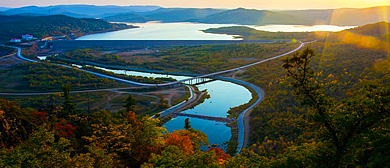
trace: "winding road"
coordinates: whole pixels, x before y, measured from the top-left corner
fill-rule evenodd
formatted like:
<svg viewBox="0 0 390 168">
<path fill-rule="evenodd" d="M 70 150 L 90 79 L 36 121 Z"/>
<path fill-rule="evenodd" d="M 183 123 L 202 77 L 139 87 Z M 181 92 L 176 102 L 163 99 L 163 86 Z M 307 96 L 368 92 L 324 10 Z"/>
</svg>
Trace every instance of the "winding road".
<svg viewBox="0 0 390 168">
<path fill-rule="evenodd" d="M 55 64 L 63 67 L 76 69 L 99 76 L 126 83 L 134 85 L 142 86 L 147 87 L 156 87 L 177 85 L 181 84 L 186 81 L 203 78 L 213 77 L 219 79 L 230 81 L 236 83 L 250 87 L 258 94 L 258 98 L 255 103 L 241 113 L 238 118 L 238 131 L 239 129 L 238 140 L 239 143 L 238 148 L 238 153 L 242 149 L 247 146 L 249 137 L 249 123 L 250 121 L 249 116 L 252 109 L 260 103 L 263 99 L 264 92 L 256 86 L 247 82 L 242 81 L 234 79 L 217 76 L 218 75 L 232 72 L 236 71 L 253 66 L 285 56 L 293 53 L 299 50 L 306 44 L 311 43 L 317 41 L 303 42 L 300 41 L 300 45 L 295 49 L 285 53 L 266 59 L 255 62 L 250 64 L 235 68 L 198 76 L 172 82 L 165 83 L 161 84 L 152 84 L 136 82 L 115 77 L 94 72 L 78 68 L 71 66 L 60 64 Z M 21 55 L 21 48 L 13 46 L 9 46 L 1 45 L 3 46 L 12 48 L 17 49 L 17 57 L 25 61 L 32 62 L 38 62 L 38 61 L 26 58 Z M 177 105 L 170 108 L 160 113 L 165 115 L 171 112 L 187 103 L 184 101 Z M 52 94 L 56 94 L 54 93 L 0 93 L 0 94 L 5 95 L 29 95 Z M 113 89 L 106 89 L 92 90 L 88 90 L 89 92 L 94 91 L 102 91 L 107 90 L 124 89 L 122 88 L 117 88 Z M 192 90 L 189 86 L 189 88 L 191 95 L 191 99 L 193 98 Z M 74 91 L 77 92 L 87 92 L 85 91 Z"/>
</svg>

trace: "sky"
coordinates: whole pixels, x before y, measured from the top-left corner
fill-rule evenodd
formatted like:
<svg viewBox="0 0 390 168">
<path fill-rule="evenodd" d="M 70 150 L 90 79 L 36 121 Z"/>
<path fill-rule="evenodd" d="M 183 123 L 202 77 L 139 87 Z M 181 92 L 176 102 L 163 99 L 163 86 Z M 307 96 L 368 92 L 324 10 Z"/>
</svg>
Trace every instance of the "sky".
<svg viewBox="0 0 390 168">
<path fill-rule="evenodd" d="M 317 9 L 340 8 L 348 7 L 351 8 L 362 8 L 376 6 L 390 6 L 390 0 L 0 0 L 0 7 L 17 7 L 34 5 L 39 6 L 44 6 L 64 4 L 80 4 L 103 5 L 119 5 L 123 6 L 134 5 L 156 5 L 164 7 L 183 7 L 206 8 L 229 8 L 231 9 L 240 7 L 252 9 Z"/>
</svg>

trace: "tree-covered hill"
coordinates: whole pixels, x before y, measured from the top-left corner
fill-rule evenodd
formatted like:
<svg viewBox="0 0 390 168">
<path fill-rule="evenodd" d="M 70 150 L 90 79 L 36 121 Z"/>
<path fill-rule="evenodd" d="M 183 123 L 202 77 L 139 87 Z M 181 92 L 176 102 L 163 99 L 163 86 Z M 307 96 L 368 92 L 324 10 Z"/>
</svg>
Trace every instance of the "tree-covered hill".
<svg viewBox="0 0 390 168">
<path fill-rule="evenodd" d="M 190 21 L 205 23 L 233 24 L 256 25 L 279 24 L 300 24 L 304 22 L 304 20 L 300 18 L 291 15 L 273 11 L 261 10 L 252 10 L 241 8 L 232 10 L 226 11 L 205 17 L 197 19 L 191 20 Z"/>
<path fill-rule="evenodd" d="M 325 73 L 326 79 L 322 78 L 323 74 L 314 70 L 318 63 L 316 60 L 324 58 L 316 58 L 316 52 L 309 48 L 284 60 L 283 69 L 279 66 L 269 66 L 270 70 L 280 70 L 288 74 L 282 82 L 286 83 L 283 90 L 269 90 L 272 101 L 267 100 L 261 105 L 263 109 L 255 109 L 251 124 L 260 124 L 252 127 L 258 137 L 257 143 L 235 156 L 224 153 L 222 149 L 210 147 L 205 134 L 192 128 L 190 124 L 182 125 L 185 129 L 167 133 L 165 128 L 160 126 L 160 121 L 149 117 L 137 115 L 131 110 L 122 110 L 114 113 L 104 110 L 96 111 L 89 113 L 76 108 L 71 98 L 69 86 L 63 85 L 62 106 L 54 107 L 49 111 L 38 111 L 31 108 L 23 108 L 12 102 L 0 98 L 0 167 L 7 167 L 42 167 L 143 167 L 147 168 L 158 167 L 213 167 L 217 168 L 246 167 L 270 167 L 274 168 L 295 167 L 318 167 L 322 168 L 355 167 L 388 167 L 390 146 L 389 119 L 390 101 L 389 70 L 382 68 L 389 65 L 388 59 L 374 66 L 377 75 L 376 79 L 362 79 L 355 91 L 350 92 L 348 97 L 340 98 L 327 92 L 339 92 L 337 86 L 343 86 L 346 79 L 338 80 L 340 76 Z M 261 72 L 254 72 L 251 77 L 255 80 L 264 75 L 267 69 Z M 209 147 L 207 151 L 200 150 L 201 146 Z M 280 85 L 269 83 L 269 87 Z M 281 108 L 279 103 L 283 104 L 285 109 Z M 293 95 L 285 95 L 291 91 Z M 347 76 L 352 75 L 345 71 Z"/>
<path fill-rule="evenodd" d="M 163 8 L 156 6 L 116 6 L 110 5 L 104 6 L 82 5 L 56 5 L 43 7 L 31 6 L 11 9 L 1 12 L 5 15 L 14 15 L 37 16 L 58 14 L 81 18 L 103 18 L 109 21 L 119 21 L 136 23 L 150 21 L 173 22 L 190 22 L 213 23 L 228 23 L 252 25 L 280 24 L 317 25 L 324 25 L 357 26 L 384 21 L 390 21 L 390 6 L 382 6 L 366 8 L 350 8 L 311 10 L 280 10 L 276 11 L 268 10 L 244 9 L 243 8 L 233 9 L 209 9 L 187 8 Z M 137 17 L 145 17 L 149 19 L 141 20 Z"/>
<path fill-rule="evenodd" d="M 138 23 L 142 23 L 150 21 L 150 18 L 133 13 L 123 13 L 115 15 L 111 16 L 108 16 L 102 19 L 109 21 L 114 22 L 129 22 Z"/>
<path fill-rule="evenodd" d="M 155 10 L 161 8 L 158 6 L 124 6 L 108 5 L 104 6 L 86 5 L 55 5 L 53 6 L 26 6 L 18 8 L 8 9 L 4 9 L 4 15 L 19 15 L 23 14 L 42 15 L 65 15 L 74 17 L 85 18 L 99 18 L 120 13 L 135 12 L 146 12 Z M 2 11 L 1 7 L 0 11 Z"/>
<path fill-rule="evenodd" d="M 237 38 L 241 38 L 245 40 L 284 40 L 299 39 L 303 40 L 304 39 L 309 39 L 309 38 L 313 39 L 314 35 L 314 33 L 306 32 L 272 32 L 257 30 L 256 29 L 245 26 L 233 26 L 229 27 L 211 28 L 202 31 L 206 33 L 223 34 L 233 35 L 237 35 Z"/>
<path fill-rule="evenodd" d="M 124 24 L 113 24 L 103 20 L 95 19 L 80 19 L 62 15 L 42 16 L 20 16 L 16 15 L 10 16 L 4 16 L 0 15 L 0 41 L 7 41 L 13 38 L 21 38 L 21 34 L 30 34 L 38 38 L 43 38 L 48 36 L 63 35 L 67 35 L 73 32 L 76 36 L 80 36 L 85 34 L 101 32 L 117 30 L 129 28 L 133 28 L 133 26 L 129 26 Z"/>
<path fill-rule="evenodd" d="M 390 23 L 388 22 L 378 22 L 380 23 L 370 24 L 358 27 L 352 29 L 344 30 L 346 31 L 362 35 L 372 36 L 379 37 L 384 35 L 390 33 Z"/>
<path fill-rule="evenodd" d="M 154 11 L 142 13 L 133 13 L 135 12 L 127 13 L 123 13 L 103 18 L 105 20 L 111 21 L 130 22 L 136 23 L 139 22 L 155 21 L 168 22 L 181 22 L 189 20 L 189 19 L 193 19 L 205 17 L 225 11 L 226 10 L 218 9 L 212 9 L 208 8 L 204 9 L 188 8 L 162 8 Z"/>
</svg>

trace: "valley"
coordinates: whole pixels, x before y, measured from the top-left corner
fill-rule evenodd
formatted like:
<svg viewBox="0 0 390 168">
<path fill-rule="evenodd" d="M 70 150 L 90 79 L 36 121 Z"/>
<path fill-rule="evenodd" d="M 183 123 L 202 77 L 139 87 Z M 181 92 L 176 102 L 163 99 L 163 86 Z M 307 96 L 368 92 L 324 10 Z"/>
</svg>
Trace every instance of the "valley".
<svg viewBox="0 0 390 168">
<path fill-rule="evenodd" d="M 387 165 L 389 136 L 389 81 L 390 26 L 387 15 L 388 7 L 287 10 L 192 8 L 174 8 L 154 6 L 127 6 L 56 5 L 44 7 L 36 6 L 6 9 L 0 12 L 0 31 L 0 79 L 0 167 L 94 167 L 378 167 Z"/>
</svg>

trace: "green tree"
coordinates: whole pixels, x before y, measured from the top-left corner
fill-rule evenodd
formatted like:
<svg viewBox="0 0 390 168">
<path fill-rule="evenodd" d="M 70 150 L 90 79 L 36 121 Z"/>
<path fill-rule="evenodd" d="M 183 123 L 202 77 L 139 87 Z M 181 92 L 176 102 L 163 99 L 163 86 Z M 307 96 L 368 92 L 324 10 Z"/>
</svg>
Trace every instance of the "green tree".
<svg viewBox="0 0 390 168">
<path fill-rule="evenodd" d="M 49 130 L 46 126 L 42 126 L 38 128 L 37 132 L 33 133 L 29 139 L 22 144 L 14 148 L 8 150 L 2 151 L 2 154 L 0 154 L 0 167 L 70 167 L 71 165 L 69 161 L 71 159 L 70 154 L 72 150 L 70 141 L 64 138 L 60 138 L 59 140 L 55 140 L 55 136 L 54 132 Z"/>
<path fill-rule="evenodd" d="M 63 94 L 64 101 L 62 106 L 63 110 L 62 108 L 62 114 L 60 115 L 65 116 L 75 114 L 76 112 L 75 104 L 72 101 L 70 95 L 70 85 L 64 85 L 62 86 Z"/>
<path fill-rule="evenodd" d="M 185 122 L 184 128 L 187 130 L 189 130 L 191 127 L 190 122 L 188 117 L 187 119 L 186 117 Z"/>
<path fill-rule="evenodd" d="M 125 106 L 127 111 L 133 110 L 133 108 L 136 103 L 135 104 L 135 99 L 129 94 L 127 98 L 126 99 L 126 105 L 125 103 L 124 108 Z"/>
<path fill-rule="evenodd" d="M 29 135 L 32 131 L 34 126 L 33 119 L 29 112 L 25 109 L 21 109 L 19 106 L 12 102 L 0 98 L 0 148 L 5 147 L 9 148 L 17 145 L 21 143 L 29 137 Z"/>
<path fill-rule="evenodd" d="M 370 146 L 373 136 L 377 130 L 383 130 L 383 121 L 390 116 L 389 112 L 390 108 L 390 88 L 379 84 L 374 84 L 370 83 L 366 84 L 353 95 L 340 101 L 332 97 L 326 95 L 324 88 L 324 83 L 319 80 L 321 73 L 315 73 L 309 66 L 311 58 L 315 56 L 314 50 L 307 48 L 300 53 L 295 53 L 292 57 L 285 60 L 283 67 L 288 73 L 286 77 L 291 80 L 290 84 L 295 88 L 292 92 L 297 98 L 303 106 L 308 107 L 307 119 L 307 123 L 316 128 L 315 136 L 325 144 L 331 150 L 324 150 L 328 167 L 344 167 L 350 165 L 358 164 L 364 155 L 360 154 L 370 151 Z"/>
<path fill-rule="evenodd" d="M 163 128 L 158 126 L 158 120 L 147 117 L 137 117 L 134 112 L 128 112 L 127 116 L 117 123 L 108 123 L 110 122 L 103 123 L 91 124 L 92 132 L 91 136 L 82 137 L 88 141 L 92 144 L 98 144 L 101 148 L 105 150 L 109 153 L 114 153 L 117 157 L 121 164 L 130 167 L 138 167 L 144 163 L 150 158 L 152 153 L 159 153 L 160 150 L 163 144 L 162 132 L 167 131 Z"/>
</svg>

